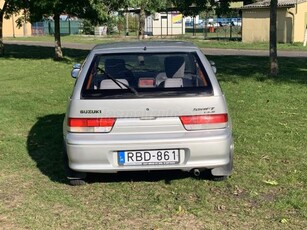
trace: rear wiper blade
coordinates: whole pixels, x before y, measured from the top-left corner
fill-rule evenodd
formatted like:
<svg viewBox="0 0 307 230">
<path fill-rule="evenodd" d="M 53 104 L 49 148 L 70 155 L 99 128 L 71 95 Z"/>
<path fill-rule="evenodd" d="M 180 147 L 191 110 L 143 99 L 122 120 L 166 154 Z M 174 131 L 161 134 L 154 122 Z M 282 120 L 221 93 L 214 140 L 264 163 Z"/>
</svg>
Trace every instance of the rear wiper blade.
<svg viewBox="0 0 307 230">
<path fill-rule="evenodd" d="M 123 86 L 128 89 L 137 96 L 139 97 L 140 96 L 136 89 L 130 86 L 125 83 L 124 83 L 113 77 L 108 73 L 102 69 L 100 67 L 99 70 L 100 71 L 107 76 L 107 78 L 111 79 L 116 85 L 122 89 L 123 89 L 122 85 Z"/>
</svg>

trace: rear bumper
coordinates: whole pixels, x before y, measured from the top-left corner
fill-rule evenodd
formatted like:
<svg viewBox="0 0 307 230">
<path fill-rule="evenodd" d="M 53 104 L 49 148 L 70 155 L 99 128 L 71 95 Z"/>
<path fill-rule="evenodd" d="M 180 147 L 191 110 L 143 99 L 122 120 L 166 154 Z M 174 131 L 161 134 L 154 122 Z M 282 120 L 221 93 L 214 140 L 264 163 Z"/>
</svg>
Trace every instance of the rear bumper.
<svg viewBox="0 0 307 230">
<path fill-rule="evenodd" d="M 175 133 L 167 133 L 163 134 L 159 133 L 153 134 L 132 135 L 118 134 L 90 134 L 68 133 L 64 136 L 64 140 L 69 161 L 69 167 L 75 171 L 84 172 L 114 173 L 121 171 L 136 171 L 159 170 L 176 170 L 189 171 L 196 168 L 202 169 L 204 168 L 211 169 L 218 168 L 218 174 L 225 175 L 229 175 L 232 170 L 233 146 L 233 141 L 230 128 L 218 130 Z M 118 164 L 118 159 L 117 152 L 128 150 L 155 150 L 158 149 L 180 149 L 180 160 L 179 164 L 173 165 L 153 165 L 131 166 L 122 166 Z"/>
</svg>

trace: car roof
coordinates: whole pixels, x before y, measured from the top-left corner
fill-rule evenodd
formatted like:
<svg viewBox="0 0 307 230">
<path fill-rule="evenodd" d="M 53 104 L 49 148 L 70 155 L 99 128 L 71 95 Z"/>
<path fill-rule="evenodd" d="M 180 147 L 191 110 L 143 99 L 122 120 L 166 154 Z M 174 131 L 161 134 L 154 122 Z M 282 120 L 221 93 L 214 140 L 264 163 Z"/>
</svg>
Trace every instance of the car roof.
<svg viewBox="0 0 307 230">
<path fill-rule="evenodd" d="M 128 53 L 132 50 L 136 51 L 141 50 L 145 51 L 148 50 L 152 50 L 171 51 L 169 50 L 178 51 L 195 50 L 199 48 L 192 43 L 183 41 L 128 41 L 126 42 L 120 42 L 108 43 L 96 45 L 93 49 L 94 52 L 98 52 L 102 51 L 105 52 L 109 50 L 117 50 L 123 52 L 127 51 Z"/>
</svg>

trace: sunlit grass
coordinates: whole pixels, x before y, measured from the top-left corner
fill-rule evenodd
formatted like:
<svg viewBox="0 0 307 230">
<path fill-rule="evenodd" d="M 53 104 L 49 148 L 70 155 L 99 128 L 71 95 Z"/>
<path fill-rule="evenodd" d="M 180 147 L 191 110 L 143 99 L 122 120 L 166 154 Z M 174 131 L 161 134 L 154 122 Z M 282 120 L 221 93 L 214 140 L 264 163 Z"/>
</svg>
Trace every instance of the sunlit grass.
<svg viewBox="0 0 307 230">
<path fill-rule="evenodd" d="M 231 178 L 226 181 L 218 183 L 196 179 L 187 174 L 174 172 L 164 173 L 126 173 L 115 175 L 97 175 L 92 177 L 88 185 L 80 187 L 67 186 L 62 159 L 62 122 L 66 107 L 66 103 L 75 81 L 69 76 L 72 63 L 84 59 L 87 53 L 79 50 L 65 50 L 66 58 L 64 62 L 53 62 L 53 48 L 39 48 L 24 46 L 9 46 L 6 50 L 6 56 L 0 59 L 0 132 L 0 226 L 4 229 L 200 229 L 296 229 L 304 229 L 306 222 L 307 203 L 306 196 L 307 141 L 306 123 L 307 119 L 306 66 L 307 58 L 280 58 L 280 75 L 276 78 L 267 78 L 268 66 L 267 59 L 260 57 L 230 57 L 210 56 L 216 63 L 221 86 L 226 96 L 233 123 L 235 143 L 235 170 Z"/>
</svg>

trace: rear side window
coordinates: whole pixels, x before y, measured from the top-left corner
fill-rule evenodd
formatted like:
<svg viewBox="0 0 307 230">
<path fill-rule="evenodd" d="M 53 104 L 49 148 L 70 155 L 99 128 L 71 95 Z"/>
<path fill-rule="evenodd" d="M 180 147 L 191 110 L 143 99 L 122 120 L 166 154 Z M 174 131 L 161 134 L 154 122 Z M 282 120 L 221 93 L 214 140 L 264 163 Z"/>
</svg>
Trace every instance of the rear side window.
<svg viewBox="0 0 307 230">
<path fill-rule="evenodd" d="M 199 94 L 203 94 L 212 95 L 212 86 L 206 71 L 195 52 L 189 53 L 150 53 L 142 54 L 138 53 L 118 54 L 96 55 L 91 64 L 84 82 L 81 95 L 85 98 L 110 98 L 149 97 L 158 97 L 185 96 Z"/>
</svg>

